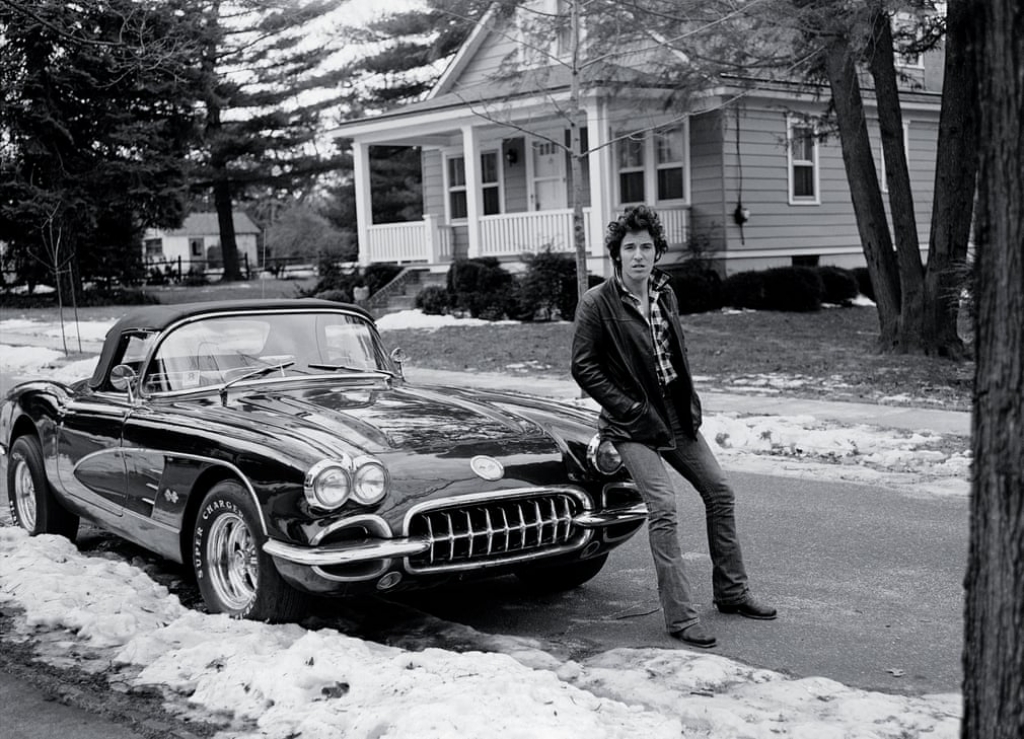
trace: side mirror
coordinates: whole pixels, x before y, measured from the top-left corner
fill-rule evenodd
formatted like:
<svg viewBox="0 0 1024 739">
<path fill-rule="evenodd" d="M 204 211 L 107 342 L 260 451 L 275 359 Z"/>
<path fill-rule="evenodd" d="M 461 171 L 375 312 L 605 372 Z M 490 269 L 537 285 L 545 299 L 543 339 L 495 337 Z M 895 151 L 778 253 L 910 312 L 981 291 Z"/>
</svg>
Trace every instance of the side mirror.
<svg viewBox="0 0 1024 739">
<path fill-rule="evenodd" d="M 403 364 L 407 361 L 407 357 L 404 351 L 400 347 L 392 350 L 390 354 L 390 358 L 397 368 L 399 376 L 404 379 L 404 375 Z"/>
<path fill-rule="evenodd" d="M 112 368 L 109 376 L 110 382 L 113 388 L 118 391 L 127 391 L 130 400 L 134 400 L 132 391 L 137 375 L 134 369 L 126 364 L 121 364 Z"/>
</svg>

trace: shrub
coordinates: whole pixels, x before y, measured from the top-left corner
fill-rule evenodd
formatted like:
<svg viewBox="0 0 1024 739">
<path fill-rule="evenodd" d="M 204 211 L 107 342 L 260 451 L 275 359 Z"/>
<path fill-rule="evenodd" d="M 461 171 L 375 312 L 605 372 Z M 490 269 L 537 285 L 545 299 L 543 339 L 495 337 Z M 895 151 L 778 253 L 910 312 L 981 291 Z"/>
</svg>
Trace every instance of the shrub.
<svg viewBox="0 0 1024 739">
<path fill-rule="evenodd" d="M 727 278 L 723 284 L 724 304 L 740 308 L 802 312 L 820 310 L 824 288 L 817 268 L 793 266 L 774 268 L 759 272 L 750 271 L 738 273 Z"/>
<path fill-rule="evenodd" d="M 701 313 L 719 309 L 723 306 L 722 297 L 722 281 L 717 272 L 695 261 L 688 261 L 670 272 L 670 283 L 678 300 L 680 313 L 685 314 Z"/>
<path fill-rule="evenodd" d="M 181 283 L 187 286 L 203 286 L 209 284 L 207 276 L 203 271 L 193 266 L 189 268 L 189 270 L 182 278 Z"/>
<path fill-rule="evenodd" d="M 451 296 L 446 288 L 438 285 L 433 285 L 425 288 L 418 293 L 415 299 L 415 307 L 421 310 L 424 314 L 433 315 L 443 315 L 448 313 L 451 306 Z"/>
<path fill-rule="evenodd" d="M 819 267 L 819 273 L 823 286 L 823 293 L 822 302 L 837 305 L 850 305 L 857 296 L 859 292 L 858 282 L 852 271 L 834 266 Z"/>
<path fill-rule="evenodd" d="M 155 266 L 150 268 L 147 274 L 145 282 L 147 285 L 158 286 L 167 285 L 169 281 L 168 273 Z"/>
<path fill-rule="evenodd" d="M 366 284 L 366 279 L 359 270 L 345 271 L 339 267 L 333 255 L 323 254 L 318 263 L 318 270 L 319 279 L 315 285 L 307 289 L 298 289 L 299 297 L 323 297 L 326 293 L 339 292 L 343 297 L 337 298 L 331 297 L 326 299 L 337 300 L 344 302 L 353 302 L 353 288 Z M 395 265 L 383 265 L 391 268 Z"/>
<path fill-rule="evenodd" d="M 495 321 L 505 315 L 516 313 L 516 302 L 514 277 L 502 267 L 497 259 L 492 257 L 456 260 L 450 268 L 447 277 L 448 291 L 453 298 L 453 306 L 456 310 L 468 312 L 472 317 Z"/>
<path fill-rule="evenodd" d="M 371 295 L 372 295 L 385 286 L 401 273 L 403 268 L 399 265 L 382 263 L 368 265 L 363 272 L 363 284 L 368 287 Z"/>
<path fill-rule="evenodd" d="M 875 301 L 875 294 L 871 280 L 870 273 L 867 267 L 859 267 L 852 270 L 857 283 L 859 292 L 870 300 Z"/>
<path fill-rule="evenodd" d="M 344 288 L 337 288 L 325 290 L 317 293 L 312 297 L 327 300 L 345 303 L 349 303 L 353 302 L 353 293 L 351 288 L 346 287 Z"/>
<path fill-rule="evenodd" d="M 348 296 L 343 302 L 351 302 L 353 288 L 363 283 L 363 277 L 357 272 L 348 275 L 335 268 L 322 273 L 316 284 L 308 289 L 298 289 L 299 297 L 319 297 L 330 292 L 341 292 Z"/>
<path fill-rule="evenodd" d="M 576 267 L 573 255 L 552 253 L 549 248 L 543 251 L 534 255 L 523 255 L 527 265 L 527 270 L 519 280 L 518 291 L 518 316 L 525 320 L 549 320 L 560 318 L 572 320 L 578 300 L 576 281 Z"/>
<path fill-rule="evenodd" d="M 824 288 L 818 268 L 810 267 L 793 266 L 769 269 L 765 271 L 766 296 L 769 303 L 769 309 L 784 311 L 803 312 L 817 311 L 821 308 Z"/>
<path fill-rule="evenodd" d="M 722 282 L 722 296 L 723 304 L 737 308 L 763 309 L 767 308 L 765 281 L 762 272 L 752 271 L 744 271 L 729 276 Z"/>
</svg>

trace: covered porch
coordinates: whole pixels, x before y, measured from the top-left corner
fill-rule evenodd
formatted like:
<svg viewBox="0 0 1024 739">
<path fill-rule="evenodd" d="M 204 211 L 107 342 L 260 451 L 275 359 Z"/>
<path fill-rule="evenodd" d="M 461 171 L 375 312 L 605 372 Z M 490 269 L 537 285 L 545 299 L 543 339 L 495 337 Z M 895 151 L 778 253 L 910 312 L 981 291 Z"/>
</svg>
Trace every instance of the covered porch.
<svg viewBox="0 0 1024 739">
<path fill-rule="evenodd" d="M 387 263 L 423 266 L 439 272 L 459 258 L 495 257 L 510 263 L 519 262 L 525 253 L 574 253 L 573 210 L 577 200 L 583 218 L 588 272 L 605 277 L 611 272 L 603 242 L 605 227 L 628 204 L 651 201 L 661 214 L 671 252 L 680 253 L 687 242 L 690 220 L 688 126 L 677 114 L 644 115 L 598 92 L 581 99 L 574 125 L 555 95 L 526 97 L 491 108 L 483 100 L 471 104 L 465 96 L 443 95 L 372 118 L 345 123 L 333 133 L 351 138 L 360 264 Z M 422 220 L 400 223 L 374 223 L 369 149 L 375 146 L 406 146 L 420 149 L 423 208 Z M 579 167 L 573 167 L 573 134 L 578 135 Z"/>
<path fill-rule="evenodd" d="M 360 262 L 364 265 L 374 263 L 418 264 L 436 267 L 448 265 L 455 259 L 456 231 L 465 231 L 468 243 L 469 225 L 445 223 L 442 216 L 426 214 L 421 221 L 385 224 L 367 224 L 364 235 L 360 228 Z M 520 258 L 524 253 L 533 254 L 546 249 L 558 253 L 574 253 L 573 211 L 568 209 L 481 216 L 476 249 L 467 250 L 466 257 Z M 660 210 L 669 243 L 676 246 L 685 243 L 687 236 L 687 209 Z M 604 219 L 595 219 L 594 209 L 586 206 L 583 210 L 585 236 L 588 254 L 602 254 Z"/>
</svg>

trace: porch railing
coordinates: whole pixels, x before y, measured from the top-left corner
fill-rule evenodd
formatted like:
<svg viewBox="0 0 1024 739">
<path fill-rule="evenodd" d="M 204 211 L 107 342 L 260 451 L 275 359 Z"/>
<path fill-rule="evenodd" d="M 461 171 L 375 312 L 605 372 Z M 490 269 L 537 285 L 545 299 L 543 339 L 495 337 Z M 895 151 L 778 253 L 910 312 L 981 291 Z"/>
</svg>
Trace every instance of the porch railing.
<svg viewBox="0 0 1024 739">
<path fill-rule="evenodd" d="M 676 209 L 658 208 L 658 214 L 663 226 L 665 233 L 665 237 L 670 247 L 680 246 L 686 244 L 688 237 L 688 210 L 681 208 Z"/>
<path fill-rule="evenodd" d="M 425 215 L 422 221 L 387 224 L 375 224 L 368 227 L 368 246 L 369 262 L 374 263 L 380 262 L 401 263 L 416 262 L 437 263 L 450 261 L 452 257 L 452 241 L 451 228 L 442 224 L 439 216 Z"/>
<path fill-rule="evenodd" d="M 480 243 L 479 256 L 517 256 L 525 252 L 536 253 L 548 247 L 555 252 L 574 252 L 572 209 L 483 216 L 480 220 Z M 453 227 L 443 224 L 439 216 L 425 216 L 422 221 L 404 223 L 371 225 L 368 229 L 368 262 L 445 264 L 453 260 Z M 659 211 L 670 247 L 682 245 L 687 241 L 688 213 L 686 209 L 663 209 Z M 594 238 L 602 239 L 603 234 L 594 234 L 590 208 L 584 208 L 585 236 L 589 251 L 601 251 L 601 244 L 595 244 Z"/>
<path fill-rule="evenodd" d="M 506 256 L 540 252 L 547 247 L 553 252 L 574 252 L 573 210 L 568 209 L 485 216 L 480 219 L 481 231 L 481 256 Z M 590 208 L 584 208 L 584 222 L 587 245 L 591 244 L 590 231 Z"/>
</svg>

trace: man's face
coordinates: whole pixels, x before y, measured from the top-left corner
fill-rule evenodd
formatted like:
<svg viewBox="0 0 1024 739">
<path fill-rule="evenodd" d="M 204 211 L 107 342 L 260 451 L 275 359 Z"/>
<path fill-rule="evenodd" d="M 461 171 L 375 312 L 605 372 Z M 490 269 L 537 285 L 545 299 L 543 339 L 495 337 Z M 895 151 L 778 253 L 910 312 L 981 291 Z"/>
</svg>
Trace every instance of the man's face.
<svg viewBox="0 0 1024 739">
<path fill-rule="evenodd" d="M 627 232 L 623 239 L 620 248 L 620 257 L 623 277 L 629 281 L 642 282 L 651 276 L 656 260 L 656 250 L 653 238 L 647 230 Z"/>
</svg>

